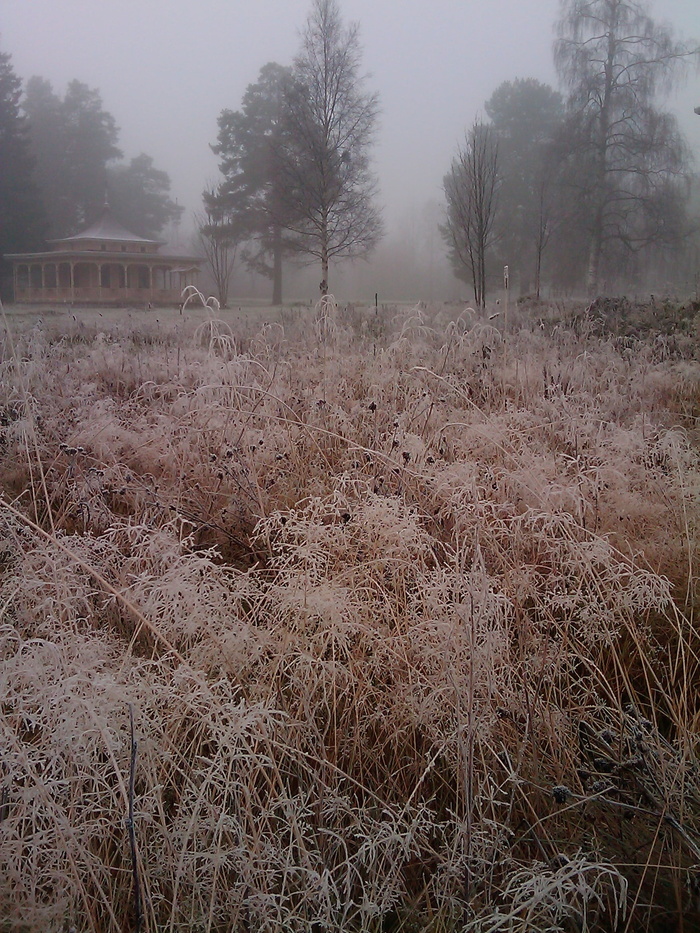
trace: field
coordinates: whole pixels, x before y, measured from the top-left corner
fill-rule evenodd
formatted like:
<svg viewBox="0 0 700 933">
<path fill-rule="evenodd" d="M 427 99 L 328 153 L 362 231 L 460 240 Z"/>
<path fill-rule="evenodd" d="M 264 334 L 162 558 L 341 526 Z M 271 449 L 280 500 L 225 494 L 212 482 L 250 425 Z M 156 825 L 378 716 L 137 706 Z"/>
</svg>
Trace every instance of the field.
<svg viewBox="0 0 700 933">
<path fill-rule="evenodd" d="M 0 682 L 2 745 L 0 764 L 0 931 L 17 933 L 85 931 L 285 931 L 397 933 L 690 930 L 700 929 L 700 665 L 699 661 L 700 305 L 603 301 L 590 306 L 532 302 L 482 315 L 460 305 L 207 310 L 5 312 L 0 389 Z"/>
</svg>

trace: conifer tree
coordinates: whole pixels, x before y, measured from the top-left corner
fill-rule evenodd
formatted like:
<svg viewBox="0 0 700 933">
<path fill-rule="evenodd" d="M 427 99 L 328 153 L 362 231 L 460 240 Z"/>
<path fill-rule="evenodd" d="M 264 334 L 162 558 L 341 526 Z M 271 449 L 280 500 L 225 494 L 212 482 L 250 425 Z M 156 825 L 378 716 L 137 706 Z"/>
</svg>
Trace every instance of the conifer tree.
<svg viewBox="0 0 700 933">
<path fill-rule="evenodd" d="M 9 54 L 0 52 L 0 255 L 34 249 L 41 245 L 44 231 L 44 217 L 39 192 L 35 183 L 31 156 L 27 122 L 21 111 L 20 103 L 22 92 L 21 81 L 14 71 Z M 5 299 L 10 295 L 9 278 L 10 266 L 3 262 L 0 266 L 0 284 Z"/>
</svg>

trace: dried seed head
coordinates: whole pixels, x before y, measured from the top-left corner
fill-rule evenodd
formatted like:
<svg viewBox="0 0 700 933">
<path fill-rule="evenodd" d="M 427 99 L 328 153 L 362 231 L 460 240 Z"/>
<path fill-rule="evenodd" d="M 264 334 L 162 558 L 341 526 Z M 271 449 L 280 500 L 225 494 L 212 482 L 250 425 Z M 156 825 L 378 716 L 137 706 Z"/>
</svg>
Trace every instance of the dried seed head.
<svg viewBox="0 0 700 933">
<path fill-rule="evenodd" d="M 610 773 L 614 771 L 616 767 L 616 763 L 609 758 L 599 757 L 593 758 L 593 764 L 598 772 L 606 773 Z"/>
<path fill-rule="evenodd" d="M 570 790 L 566 787 L 562 785 L 557 785 L 552 788 L 552 794 L 556 802 L 560 804 L 563 804 L 571 794 Z"/>
<path fill-rule="evenodd" d="M 562 853 L 559 853 L 553 857 L 550 862 L 550 866 L 554 869 L 561 868 L 569 864 L 569 858 Z"/>
</svg>

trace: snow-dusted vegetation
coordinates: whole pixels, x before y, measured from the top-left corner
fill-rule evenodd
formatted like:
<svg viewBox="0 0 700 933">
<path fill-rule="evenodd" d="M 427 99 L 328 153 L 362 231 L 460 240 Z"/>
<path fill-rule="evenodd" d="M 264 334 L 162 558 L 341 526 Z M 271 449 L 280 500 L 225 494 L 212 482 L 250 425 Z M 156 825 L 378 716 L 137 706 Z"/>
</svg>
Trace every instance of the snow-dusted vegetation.
<svg viewBox="0 0 700 933">
<path fill-rule="evenodd" d="M 697 924 L 700 851 L 700 789 L 696 755 L 700 706 L 697 623 L 700 375 L 697 307 L 603 302 L 588 308 L 540 304 L 512 311 L 505 342 L 502 320 L 460 306 L 336 308 L 328 299 L 322 307 L 259 312 L 52 313 L 8 316 L 2 344 L 0 555 L 1 610 L 0 929 L 34 931 L 408 931 L 661 930 L 675 915 Z"/>
</svg>

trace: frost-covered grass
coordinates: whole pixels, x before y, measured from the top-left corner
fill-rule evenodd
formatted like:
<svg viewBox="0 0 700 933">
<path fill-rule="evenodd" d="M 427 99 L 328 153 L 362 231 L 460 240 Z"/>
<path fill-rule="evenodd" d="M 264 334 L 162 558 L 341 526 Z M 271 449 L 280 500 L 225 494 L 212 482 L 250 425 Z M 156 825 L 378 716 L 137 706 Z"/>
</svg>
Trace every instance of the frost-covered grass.
<svg viewBox="0 0 700 933">
<path fill-rule="evenodd" d="M 459 307 L 333 307 L 281 311 L 89 312 L 7 314 L 0 389 L 0 683 L 2 742 L 0 765 L 0 931 L 416 931 L 663 930 L 683 914 L 688 930 L 699 923 L 700 857 L 698 562 L 700 347 L 697 318 L 674 333 L 609 333 L 602 319 L 575 309 L 516 310 L 505 354 L 500 322 Z"/>
</svg>

